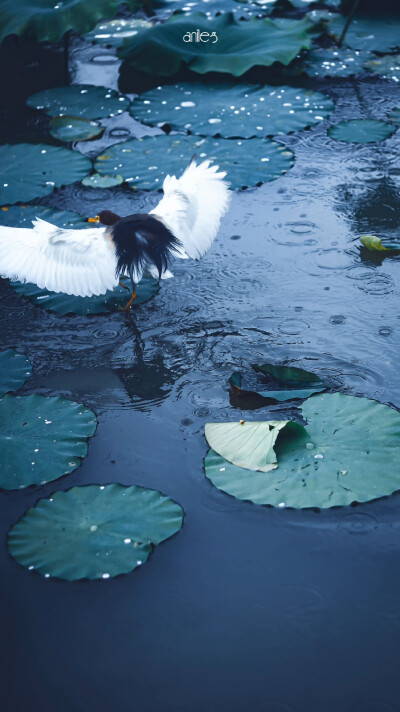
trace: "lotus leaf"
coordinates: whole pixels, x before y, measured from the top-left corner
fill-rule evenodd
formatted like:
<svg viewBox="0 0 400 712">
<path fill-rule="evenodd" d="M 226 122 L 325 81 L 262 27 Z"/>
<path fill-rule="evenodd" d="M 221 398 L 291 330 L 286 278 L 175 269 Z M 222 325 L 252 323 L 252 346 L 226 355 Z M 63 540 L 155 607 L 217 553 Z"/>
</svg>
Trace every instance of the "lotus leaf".
<svg viewBox="0 0 400 712">
<path fill-rule="evenodd" d="M 55 187 L 59 187 L 70 184 L 82 179 L 92 168 L 89 159 L 77 152 L 71 151 L 66 148 L 39 144 L 28 144 L 22 143 L 13 145 L 0 145 L 0 204 L 5 205 L 34 199 L 51 193 Z"/>
<path fill-rule="evenodd" d="M 266 473 L 278 467 L 277 457 L 274 448 L 278 436 L 283 429 L 293 431 L 304 430 L 301 425 L 292 421 L 281 421 L 247 422 L 241 421 L 232 423 L 207 423 L 205 427 L 205 436 L 210 447 L 219 455 L 238 467 L 248 470 L 254 470 Z"/>
<path fill-rule="evenodd" d="M 0 352 L 0 397 L 7 393 L 19 390 L 31 375 L 32 365 L 26 356 L 11 349 Z"/>
<path fill-rule="evenodd" d="M 80 404 L 58 397 L 50 397 L 34 394 L 27 396 L 19 396 L 7 395 L 0 399 L 0 420 L 2 424 L 0 439 L 1 444 L 0 457 L 0 487 L 4 489 L 18 489 L 46 483 L 73 471 L 81 464 L 81 459 L 87 455 L 87 439 L 94 434 L 96 427 L 96 417 L 94 413 Z"/>
<path fill-rule="evenodd" d="M 400 488 L 400 467 L 398 457 L 398 446 L 400 434 L 400 413 L 389 407 L 368 399 L 335 393 L 314 395 L 301 405 L 301 414 L 306 421 L 305 430 L 288 432 L 288 438 L 280 437 L 275 446 L 279 467 L 268 473 L 252 472 L 236 466 L 210 449 L 205 461 L 206 474 L 216 487 L 240 499 L 276 506 L 297 508 L 310 507 L 326 508 L 341 505 L 348 505 L 355 501 L 362 502 L 388 495 Z"/>
<path fill-rule="evenodd" d="M 285 173 L 292 167 L 294 160 L 293 154 L 282 145 L 268 139 L 253 139 L 246 141 L 235 141 L 223 139 L 200 138 L 195 136 L 171 135 L 147 136 L 141 139 L 132 140 L 109 147 L 106 153 L 96 157 L 95 170 L 102 175 L 108 175 L 118 171 L 133 188 L 150 190 L 161 189 L 164 177 L 168 174 L 181 175 L 188 164 L 193 154 L 197 154 L 199 160 L 207 158 L 213 160 L 224 170 L 228 172 L 228 179 L 232 187 L 237 189 L 273 180 Z"/>
<path fill-rule="evenodd" d="M 36 218 L 40 218 L 58 226 L 64 228 L 79 228 L 88 227 L 93 228 L 94 224 L 89 223 L 82 218 L 79 214 L 65 210 L 61 211 L 41 205 L 23 205 L 19 206 L 3 207 L 0 211 L 0 225 L 4 225 L 12 227 L 32 227 L 32 221 Z"/>
<path fill-rule="evenodd" d="M 41 41 L 58 42 L 67 31 L 74 30 L 80 33 L 89 32 L 102 18 L 113 17 L 116 13 L 120 4 L 119 0 L 0 0 L 0 42 L 9 34 L 17 34 L 31 40 Z M 124 0 L 126 4 L 133 10 L 138 9 L 142 4 L 136 0 Z"/>
<path fill-rule="evenodd" d="M 74 314 L 81 315 L 110 313 L 125 305 L 129 298 L 129 280 L 124 280 L 128 290 L 118 285 L 113 291 L 107 291 L 105 295 L 86 297 L 77 297 L 60 293 L 56 293 L 41 289 L 36 285 L 30 283 L 10 282 L 10 286 L 19 294 L 27 298 L 37 306 L 61 315 Z M 137 296 L 132 308 L 142 304 L 157 294 L 159 290 L 159 284 L 157 280 L 149 278 L 142 280 L 136 288 Z"/>
<path fill-rule="evenodd" d="M 365 62 L 365 68 L 374 73 L 382 76 L 388 79 L 391 79 L 396 82 L 400 82 L 400 54 L 395 54 L 397 55 L 376 56 Z"/>
<path fill-rule="evenodd" d="M 130 103 L 128 98 L 111 89 L 105 87 L 88 85 L 73 85 L 43 90 L 30 96 L 26 103 L 30 106 L 39 110 L 43 110 L 49 116 L 67 115 L 87 119 L 99 119 L 116 115 L 122 113 L 129 108 Z"/>
<path fill-rule="evenodd" d="M 376 236 L 370 235 L 363 235 L 360 239 L 363 246 L 368 249 L 372 251 L 379 251 L 394 252 L 398 253 L 400 250 L 400 244 L 395 244 L 387 243 L 386 245 L 382 243 L 381 239 Z"/>
<path fill-rule="evenodd" d="M 400 108 L 394 108 L 388 118 L 395 124 L 399 126 L 400 126 Z"/>
<path fill-rule="evenodd" d="M 105 22 L 101 22 L 89 33 L 85 37 L 87 40 L 101 44 L 106 44 L 109 46 L 119 46 L 125 39 L 130 38 L 136 35 L 140 29 L 150 27 L 151 23 L 140 18 L 132 17 L 134 18 L 119 18 Z"/>
<path fill-rule="evenodd" d="M 96 173 L 86 177 L 82 180 L 82 183 L 85 187 L 100 188 L 104 189 L 114 187 L 123 183 L 123 178 L 119 175 L 114 175 L 110 176 L 106 175 L 102 176 Z"/>
<path fill-rule="evenodd" d="M 158 491 L 136 486 L 126 486 L 115 483 L 103 486 L 95 485 L 75 487 L 67 491 L 57 491 L 48 499 L 42 499 L 25 513 L 9 532 L 8 549 L 18 563 L 47 577 L 52 576 L 71 581 L 81 579 L 105 579 L 130 572 L 146 561 L 154 546 L 175 534 L 182 527 L 183 511 L 178 504 Z"/>
<path fill-rule="evenodd" d="M 250 138 L 256 136 L 268 136 L 296 131 L 321 121 L 333 111 L 334 105 L 327 96 L 311 90 L 297 89 L 285 86 L 266 86 L 262 87 L 241 85 L 207 85 L 199 82 L 176 85 L 168 85 L 146 92 L 135 99 L 131 107 L 130 112 L 134 118 L 147 124 L 160 126 L 166 124 L 173 129 L 180 131 L 188 130 L 192 133 L 209 136 L 219 135 L 227 138 L 236 137 Z"/>
<path fill-rule="evenodd" d="M 321 382 L 319 376 L 313 373 L 298 367 L 292 366 L 281 366 L 268 363 L 263 364 L 253 364 L 252 367 L 254 371 L 269 375 L 276 379 L 279 382 L 295 384 L 304 383 L 312 383 Z"/>
<path fill-rule="evenodd" d="M 349 143 L 366 143 L 382 141 L 389 137 L 396 131 L 396 127 L 382 120 L 364 119 L 355 119 L 351 120 L 344 120 L 333 126 L 328 131 L 329 136 L 333 139 Z"/>
<path fill-rule="evenodd" d="M 53 117 L 50 122 L 50 134 L 55 138 L 63 142 L 84 141 L 91 140 L 102 135 L 104 128 L 96 121 L 65 115 Z"/>
<path fill-rule="evenodd" d="M 398 15 L 387 16 L 383 14 L 377 15 L 363 15 L 357 16 L 352 20 L 345 37 L 344 43 L 346 46 L 356 50 L 366 50 L 377 51 L 381 53 L 394 50 L 400 47 L 400 19 Z M 339 15 L 332 15 L 327 25 L 328 32 L 332 34 L 339 40 L 346 22 L 346 18 Z"/>
<path fill-rule="evenodd" d="M 313 48 L 305 57 L 302 67 L 306 74 L 311 77 L 322 77 L 326 76 L 335 77 L 346 77 L 364 73 L 364 64 L 371 55 L 370 52 L 354 50 L 347 48 L 327 47 L 325 48 Z"/>
<path fill-rule="evenodd" d="M 226 13 L 209 21 L 203 14 L 172 16 L 167 22 L 142 30 L 131 40 L 126 40 L 118 51 L 119 57 L 128 61 L 131 66 L 151 74 L 169 76 L 178 72 L 182 64 L 186 64 L 192 70 L 201 74 L 212 71 L 228 73 L 239 77 L 254 66 L 271 66 L 275 61 L 287 66 L 302 49 L 308 49 L 312 41 L 308 31 L 314 26 L 307 17 L 300 20 L 276 20 L 252 18 L 246 22 L 236 21 L 231 13 Z M 192 32 L 216 32 L 219 41 L 202 43 L 181 41 L 184 36 L 189 37 Z"/>
<path fill-rule="evenodd" d="M 232 12 L 238 18 L 247 18 L 253 15 L 262 13 L 264 10 L 268 12 L 271 10 L 275 0 L 269 0 L 258 2 L 255 0 L 205 0 L 169 0 L 165 0 L 160 3 L 155 13 L 157 17 L 165 17 L 178 12 L 187 15 L 196 12 L 202 12 L 209 17 L 213 17 L 217 14 Z"/>
<path fill-rule="evenodd" d="M 321 387 L 313 388 L 298 388 L 294 383 L 291 390 L 276 390 L 272 389 L 264 390 L 257 390 L 242 388 L 242 381 L 240 372 L 235 372 L 230 377 L 229 382 L 232 388 L 234 395 L 238 396 L 245 395 L 247 396 L 256 395 L 269 399 L 280 402 L 299 399 L 305 399 L 315 393 L 321 392 L 326 389 L 321 383 Z M 314 380 L 319 380 L 316 376 Z"/>
</svg>

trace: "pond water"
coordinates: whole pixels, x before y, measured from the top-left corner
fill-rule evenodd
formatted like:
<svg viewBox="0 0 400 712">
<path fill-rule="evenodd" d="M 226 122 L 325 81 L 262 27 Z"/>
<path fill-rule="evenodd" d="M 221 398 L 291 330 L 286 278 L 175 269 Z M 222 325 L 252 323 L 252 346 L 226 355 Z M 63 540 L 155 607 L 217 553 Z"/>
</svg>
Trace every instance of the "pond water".
<svg viewBox="0 0 400 712">
<path fill-rule="evenodd" d="M 360 249 L 359 236 L 365 232 L 395 238 L 400 228 L 400 131 L 381 144 L 347 145 L 329 139 L 326 121 L 311 129 L 281 139 L 297 156 L 293 169 L 280 179 L 251 190 L 236 192 L 213 248 L 202 261 L 174 265 L 175 279 L 163 283 L 157 296 L 128 315 L 117 312 L 107 316 L 59 316 L 34 307 L 2 282 L 0 303 L 3 345 L 26 353 L 35 367 L 23 393 L 59 394 L 81 401 L 96 412 L 99 424 L 80 469 L 42 488 L 0 494 L 2 544 L 11 525 L 38 499 L 78 484 L 118 482 L 159 489 L 180 503 L 185 511 L 184 527 L 178 535 L 158 547 L 140 571 L 108 581 L 69 583 L 26 573 L 0 546 L 2 580 L 0 604 L 3 614 L 3 712 L 270 712 L 397 712 L 399 708 L 399 512 L 400 494 L 357 506 L 324 511 L 277 509 L 241 502 L 215 489 L 204 474 L 203 460 L 208 448 L 203 434 L 205 421 L 246 418 L 250 413 L 230 405 L 228 379 L 233 370 L 246 371 L 252 362 L 290 362 L 328 377 L 346 393 L 373 398 L 400 408 L 399 350 L 400 346 L 400 257 L 376 258 Z M 343 118 L 383 118 L 399 101 L 399 88 L 383 79 L 312 81 L 309 85 L 330 95 L 336 104 L 335 122 Z M 147 211 L 157 203 L 159 195 L 126 189 L 96 190 L 73 185 L 40 202 L 90 216 L 105 208 L 124 214 Z M 2 119 L 4 140 L 43 140 L 41 122 L 16 98 Z M 73 51 L 73 77 L 104 84 L 105 63 L 85 76 L 85 61 L 94 48 L 78 43 Z M 288 414 L 287 405 L 252 411 L 251 418 L 266 419 Z M 138 132 L 126 114 L 110 127 L 119 142 L 123 131 Z"/>
</svg>

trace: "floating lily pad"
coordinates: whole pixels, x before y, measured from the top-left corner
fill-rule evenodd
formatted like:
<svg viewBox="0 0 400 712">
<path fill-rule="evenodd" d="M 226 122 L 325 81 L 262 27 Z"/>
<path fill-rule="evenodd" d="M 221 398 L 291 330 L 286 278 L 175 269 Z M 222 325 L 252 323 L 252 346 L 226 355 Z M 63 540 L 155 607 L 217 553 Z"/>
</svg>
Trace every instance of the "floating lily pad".
<svg viewBox="0 0 400 712">
<path fill-rule="evenodd" d="M 400 108 L 394 108 L 388 118 L 395 124 L 398 126 L 400 126 Z"/>
<path fill-rule="evenodd" d="M 396 131 L 396 127 L 382 120 L 364 119 L 355 119 L 351 120 L 344 120 L 333 126 L 328 131 L 329 136 L 333 139 L 349 143 L 362 143 L 378 142 L 387 139 Z"/>
<path fill-rule="evenodd" d="M 66 115 L 89 119 L 98 119 L 117 115 L 129 109 L 130 100 L 116 91 L 105 87 L 88 85 L 70 85 L 72 86 L 58 87 L 44 90 L 30 96 L 25 102 L 30 106 L 39 110 L 43 110 L 47 115 L 52 116 Z"/>
<path fill-rule="evenodd" d="M 34 394 L 27 396 L 19 396 L 7 395 L 0 399 L 0 418 L 2 425 L 0 436 L 1 447 L 0 452 L 0 487 L 4 489 L 17 489 L 46 483 L 73 471 L 81 464 L 81 459 L 87 455 L 87 439 L 94 434 L 96 427 L 96 417 L 94 413 L 80 404 L 58 397 L 50 397 Z"/>
<path fill-rule="evenodd" d="M 289 383 L 292 387 L 290 389 L 282 390 L 277 390 L 273 388 L 261 390 L 242 386 L 242 380 L 240 372 L 234 372 L 231 376 L 229 380 L 234 395 L 239 396 L 248 396 L 255 395 L 278 402 L 307 398 L 315 393 L 319 393 L 326 389 L 322 383 L 318 387 L 312 388 L 299 388 L 298 381 Z M 318 382 L 319 380 L 316 375 L 313 381 Z M 259 404 L 261 407 L 262 403 Z"/>
<path fill-rule="evenodd" d="M 147 124 L 160 126 L 165 124 L 178 131 L 188 130 L 192 133 L 209 136 L 220 135 L 227 138 L 238 137 L 270 136 L 296 131 L 321 121 L 333 111 L 334 105 L 330 98 L 318 92 L 284 86 L 276 87 L 271 86 L 257 87 L 238 85 L 207 85 L 199 82 L 164 86 L 144 93 L 136 98 L 131 107 L 130 112 L 134 118 Z"/>
<path fill-rule="evenodd" d="M 167 539 L 180 530 L 183 519 L 183 510 L 178 504 L 158 491 L 136 486 L 124 486 L 115 483 L 105 486 L 94 485 L 75 487 L 67 491 L 57 491 L 48 499 L 42 499 L 25 513 L 9 532 L 8 543 L 9 551 L 18 563 L 47 577 L 52 576 L 68 580 L 89 579 L 105 579 L 130 572 L 146 561 L 154 546 Z"/>
<path fill-rule="evenodd" d="M 393 252 L 397 254 L 400 252 L 400 243 L 396 244 L 389 243 L 385 244 L 382 243 L 381 239 L 376 236 L 370 235 L 363 235 L 360 239 L 363 246 L 368 249 L 372 251 L 386 251 Z"/>
<path fill-rule="evenodd" d="M 191 70 L 203 74 L 211 71 L 228 73 L 239 77 L 254 66 L 271 66 L 275 61 L 287 66 L 303 48 L 310 48 L 311 42 L 309 31 L 314 25 L 307 17 L 300 20 L 276 20 L 252 18 L 245 22 L 237 21 L 231 13 L 226 13 L 210 21 L 202 14 L 187 15 L 176 15 L 166 22 L 141 31 L 131 40 L 126 40 L 118 51 L 119 56 L 135 68 L 150 74 L 168 76 L 177 73 L 183 64 L 189 66 Z M 194 37 L 189 33 L 216 33 L 217 41 L 199 42 L 185 41 L 185 37 Z"/>
<path fill-rule="evenodd" d="M 50 134 L 55 138 L 63 142 L 84 141 L 91 140 L 102 135 L 104 131 L 104 127 L 96 121 L 65 115 L 53 117 L 50 122 Z"/>
<path fill-rule="evenodd" d="M 1 0 L 0 7 L 0 43 L 7 35 L 16 34 L 31 40 L 41 41 L 58 42 L 67 31 L 73 29 L 79 33 L 89 32 L 102 18 L 113 17 L 116 13 L 120 4 L 119 0 L 17 0 Z M 143 4 L 137 0 L 124 0 L 131 10 L 136 10 Z"/>
<path fill-rule="evenodd" d="M 388 55 L 379 57 L 375 56 L 371 59 L 365 62 L 365 68 L 374 73 L 396 82 L 400 82 L 400 54 L 396 54 L 394 55 Z"/>
<path fill-rule="evenodd" d="M 32 364 L 26 356 L 11 349 L 0 352 L 0 397 L 7 393 L 19 390 L 31 375 L 32 368 Z"/>
<path fill-rule="evenodd" d="M 0 204 L 4 205 L 31 200 L 51 193 L 55 187 L 59 187 L 70 184 L 82 179 L 91 169 L 91 164 L 88 158 L 77 152 L 71 151 L 66 148 L 37 144 L 28 144 L 23 143 L 12 145 L 0 145 Z"/>
<path fill-rule="evenodd" d="M 167 174 L 181 176 L 195 152 L 199 159 L 211 159 L 229 174 L 227 178 L 233 188 L 240 188 L 274 180 L 289 170 L 294 162 L 293 154 L 282 145 L 268 139 L 253 139 L 245 141 L 235 141 L 223 139 L 200 138 L 195 136 L 173 135 L 165 135 L 149 136 L 110 146 L 105 153 L 97 157 L 95 167 L 99 174 L 108 175 L 118 171 L 133 188 L 150 190 L 161 189 L 164 178 Z"/>
<path fill-rule="evenodd" d="M 207 423 L 205 427 L 205 436 L 210 447 L 219 455 L 238 467 L 248 470 L 254 470 L 266 473 L 278 467 L 277 459 L 274 447 L 280 432 L 284 430 L 297 432 L 305 430 L 301 425 L 292 421 L 279 421 L 247 422 L 241 421 L 230 423 Z"/>
<path fill-rule="evenodd" d="M 383 14 L 357 16 L 352 20 L 344 40 L 344 45 L 356 50 L 366 50 L 377 51 L 382 53 L 394 50 L 400 47 L 400 19 L 398 15 L 387 16 Z M 327 25 L 327 31 L 339 40 L 346 22 L 348 18 L 338 15 L 332 15 Z"/>
<path fill-rule="evenodd" d="M 32 227 L 32 221 L 38 217 L 53 224 L 63 228 L 82 228 L 89 227 L 93 228 L 95 225 L 89 223 L 77 213 L 65 210 L 61 211 L 41 205 L 17 205 L 19 206 L 3 207 L 0 211 L 0 225 L 12 227 Z"/>
<path fill-rule="evenodd" d="M 164 18 L 169 16 L 173 13 L 182 13 L 187 16 L 195 12 L 202 12 L 208 17 L 213 17 L 217 14 L 226 13 L 232 13 L 236 18 L 248 17 L 270 11 L 274 4 L 275 0 L 267 0 L 259 3 L 254 0 L 169 0 L 164 0 L 164 2 L 159 2 L 155 12 L 156 17 Z"/>
<path fill-rule="evenodd" d="M 400 488 L 400 468 L 398 458 L 398 446 L 400 434 L 400 415 L 398 411 L 371 400 L 335 393 L 312 396 L 301 405 L 302 416 L 306 420 L 305 431 L 289 431 L 284 439 L 285 430 L 275 445 L 278 467 L 267 473 L 255 472 L 236 466 L 210 449 L 205 461 L 206 474 L 216 487 L 240 499 L 281 507 L 329 507 L 367 501 L 390 494 Z"/>
<path fill-rule="evenodd" d="M 85 38 L 90 41 L 100 44 L 105 44 L 109 46 L 119 46 L 125 39 L 133 37 L 137 34 L 140 29 L 151 27 L 152 23 L 143 19 L 134 17 L 132 18 L 120 18 L 108 21 L 100 22 L 90 33 L 86 34 Z"/>
<path fill-rule="evenodd" d="M 37 306 L 61 315 L 74 314 L 80 315 L 95 314 L 106 314 L 117 310 L 128 302 L 130 295 L 130 279 L 122 280 L 129 289 L 118 286 L 112 291 L 107 291 L 105 295 L 86 297 L 77 297 L 60 293 L 56 293 L 40 288 L 36 285 L 30 283 L 10 282 L 10 286 L 19 294 L 27 298 Z M 150 299 L 158 293 L 160 288 L 158 281 L 152 278 L 148 278 L 141 281 L 136 287 L 137 296 L 132 308 L 139 306 Z"/>
<path fill-rule="evenodd" d="M 305 57 L 301 67 L 309 77 L 346 77 L 364 73 L 364 64 L 371 55 L 370 52 L 354 50 L 348 48 L 329 47 L 325 48 L 313 48 Z"/>
<path fill-rule="evenodd" d="M 86 187 L 99 188 L 109 188 L 117 186 L 123 183 L 124 179 L 119 175 L 105 175 L 103 176 L 97 173 L 91 175 L 86 177 L 82 180 L 82 184 Z"/>
</svg>

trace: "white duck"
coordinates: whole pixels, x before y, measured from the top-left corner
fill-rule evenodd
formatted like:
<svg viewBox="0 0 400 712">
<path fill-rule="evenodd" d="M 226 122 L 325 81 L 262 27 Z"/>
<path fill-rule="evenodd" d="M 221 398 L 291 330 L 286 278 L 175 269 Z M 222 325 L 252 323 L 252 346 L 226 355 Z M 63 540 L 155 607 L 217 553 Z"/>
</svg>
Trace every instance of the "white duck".
<svg viewBox="0 0 400 712">
<path fill-rule="evenodd" d="M 218 168 L 205 161 L 198 165 L 194 156 L 181 178 L 167 176 L 163 183 L 164 196 L 154 210 L 147 214 L 135 214 L 123 218 L 109 211 L 102 211 L 95 219 L 107 227 L 88 229 L 62 229 L 40 219 L 33 220 L 33 228 L 0 227 L 0 275 L 18 281 L 35 283 L 41 288 L 82 297 L 103 294 L 117 286 L 122 275 L 129 274 L 132 282 L 132 296 L 124 309 L 129 309 L 136 296 L 135 287 L 146 273 L 157 278 L 165 279 L 173 276 L 168 268 L 171 257 L 200 259 L 210 247 L 218 231 L 221 218 L 228 208 L 230 195 L 224 172 L 218 172 Z"/>
</svg>

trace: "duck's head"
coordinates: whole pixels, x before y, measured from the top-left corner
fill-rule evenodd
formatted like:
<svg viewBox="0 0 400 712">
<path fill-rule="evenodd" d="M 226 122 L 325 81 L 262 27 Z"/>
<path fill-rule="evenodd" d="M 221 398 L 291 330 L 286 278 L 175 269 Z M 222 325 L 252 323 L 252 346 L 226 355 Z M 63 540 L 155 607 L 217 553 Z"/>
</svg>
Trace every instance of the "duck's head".
<svg viewBox="0 0 400 712">
<path fill-rule="evenodd" d="M 103 210 L 97 215 L 93 218 L 88 218 L 88 222 L 100 223 L 107 226 L 112 226 L 122 218 L 118 215 L 108 210 Z"/>
</svg>

